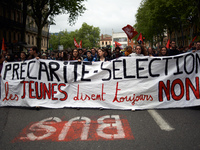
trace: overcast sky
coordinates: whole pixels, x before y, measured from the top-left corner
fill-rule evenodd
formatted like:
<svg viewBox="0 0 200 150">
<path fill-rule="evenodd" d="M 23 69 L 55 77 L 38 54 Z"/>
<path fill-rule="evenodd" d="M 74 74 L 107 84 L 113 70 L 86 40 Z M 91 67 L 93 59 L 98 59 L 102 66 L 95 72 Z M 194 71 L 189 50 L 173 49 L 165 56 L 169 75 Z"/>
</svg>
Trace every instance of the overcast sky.
<svg viewBox="0 0 200 150">
<path fill-rule="evenodd" d="M 50 31 L 51 33 L 58 32 L 66 30 L 69 31 L 73 31 L 82 27 L 82 23 L 86 22 L 89 25 L 100 28 L 101 34 L 108 34 L 112 35 L 112 28 L 114 32 L 123 32 L 122 28 L 128 24 L 133 25 L 135 24 L 135 14 L 137 13 L 137 9 L 139 8 L 141 0 L 88 0 L 84 2 L 84 3 L 87 10 L 81 15 L 83 16 L 79 16 L 77 21 L 76 21 L 75 25 L 71 26 L 69 24 L 67 20 L 68 20 L 68 16 L 66 14 L 55 16 L 55 21 L 56 25 L 51 25 L 50 27 Z"/>
</svg>

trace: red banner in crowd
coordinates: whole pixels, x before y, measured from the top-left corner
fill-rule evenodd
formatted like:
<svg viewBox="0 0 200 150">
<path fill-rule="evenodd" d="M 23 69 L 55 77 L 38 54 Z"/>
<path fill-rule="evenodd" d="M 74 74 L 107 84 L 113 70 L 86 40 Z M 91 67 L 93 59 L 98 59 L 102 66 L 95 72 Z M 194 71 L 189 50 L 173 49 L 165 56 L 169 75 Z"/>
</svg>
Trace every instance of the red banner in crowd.
<svg viewBox="0 0 200 150">
<path fill-rule="evenodd" d="M 79 48 L 82 48 L 82 39 L 79 44 Z"/>
<path fill-rule="evenodd" d="M 120 47 L 121 45 L 121 44 L 115 41 L 115 47 Z"/>
<path fill-rule="evenodd" d="M 122 29 L 127 35 L 129 39 L 131 39 L 137 35 L 138 33 L 138 32 L 134 30 L 134 28 L 130 25 L 128 25 L 122 28 Z"/>
<path fill-rule="evenodd" d="M 137 40 L 139 44 L 143 43 L 143 41 L 142 34 L 140 32 L 138 39 Z"/>
<path fill-rule="evenodd" d="M 169 49 L 170 47 L 170 39 L 168 39 L 168 41 L 166 45 L 166 48 Z"/>
<path fill-rule="evenodd" d="M 2 50 L 5 51 L 6 50 L 5 47 L 5 42 L 3 37 L 2 44 Z"/>
<path fill-rule="evenodd" d="M 76 40 L 74 36 L 74 43 L 75 47 L 79 48 L 79 45 Z"/>
<path fill-rule="evenodd" d="M 192 46 L 193 41 L 194 42 L 197 37 L 198 36 L 195 36 L 189 46 L 189 50 Z"/>
</svg>

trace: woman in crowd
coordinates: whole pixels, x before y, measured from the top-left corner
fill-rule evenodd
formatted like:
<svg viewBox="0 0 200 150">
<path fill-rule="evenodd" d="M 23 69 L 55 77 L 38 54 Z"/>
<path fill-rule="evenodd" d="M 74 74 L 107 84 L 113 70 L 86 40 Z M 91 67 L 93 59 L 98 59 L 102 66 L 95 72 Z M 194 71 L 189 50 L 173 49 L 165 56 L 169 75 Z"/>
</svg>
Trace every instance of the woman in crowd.
<svg viewBox="0 0 200 150">
<path fill-rule="evenodd" d="M 69 59 L 71 60 L 75 60 L 82 61 L 82 59 L 79 55 L 78 49 L 74 48 L 76 49 L 73 49 L 71 58 Z"/>
<path fill-rule="evenodd" d="M 61 54 L 61 59 L 59 60 L 64 61 L 68 61 L 69 59 L 68 55 L 66 51 L 62 51 Z"/>
<path fill-rule="evenodd" d="M 137 56 L 135 57 L 140 56 L 146 56 L 147 55 L 145 50 L 144 49 L 141 45 L 137 45 L 135 48 L 135 53 L 131 53 L 131 54 L 127 56 L 132 57 L 134 57 Z"/>
<path fill-rule="evenodd" d="M 14 56 L 12 54 L 8 53 L 7 52 L 5 59 L 6 62 L 13 62 L 14 60 Z"/>
<path fill-rule="evenodd" d="M 103 49 L 99 49 L 98 52 L 98 56 L 96 60 L 97 61 L 108 61 L 108 58 L 104 56 L 104 50 Z"/>
<path fill-rule="evenodd" d="M 147 52 L 149 57 L 150 56 L 154 56 L 154 52 L 152 47 L 148 47 Z"/>
<path fill-rule="evenodd" d="M 27 56 L 25 52 L 22 51 L 20 54 L 20 61 L 24 61 L 27 60 Z"/>
<path fill-rule="evenodd" d="M 168 52 L 166 47 L 164 46 L 163 45 L 160 49 L 159 54 L 159 56 L 168 56 Z"/>
</svg>

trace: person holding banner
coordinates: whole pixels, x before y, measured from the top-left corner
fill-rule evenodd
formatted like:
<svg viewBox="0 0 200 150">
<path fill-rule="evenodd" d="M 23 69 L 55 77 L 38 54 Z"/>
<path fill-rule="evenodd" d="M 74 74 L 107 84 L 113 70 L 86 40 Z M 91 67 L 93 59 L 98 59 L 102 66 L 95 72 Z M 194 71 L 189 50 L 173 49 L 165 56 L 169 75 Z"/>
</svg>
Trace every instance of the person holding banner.
<svg viewBox="0 0 200 150">
<path fill-rule="evenodd" d="M 144 49 L 141 45 L 137 45 L 135 48 L 135 53 L 131 53 L 131 54 L 127 56 L 131 57 L 144 56 L 146 56 L 147 55 L 145 50 Z"/>
<path fill-rule="evenodd" d="M 91 49 L 92 56 L 96 59 L 97 59 L 97 56 L 96 49 L 94 48 Z"/>
<path fill-rule="evenodd" d="M 200 41 L 196 41 L 198 42 L 194 42 L 192 45 L 192 47 L 189 51 L 188 49 L 188 52 L 192 52 L 190 51 L 195 52 L 198 50 L 200 50 Z"/>
<path fill-rule="evenodd" d="M 1 88 L 1 73 L 3 66 L 4 57 L 0 54 L 0 90 Z M 1 98 L 1 89 L 0 91 L 0 100 Z"/>
<path fill-rule="evenodd" d="M 79 55 L 78 49 L 74 48 L 76 49 L 73 49 L 71 58 L 69 59 L 72 60 L 78 60 L 79 62 L 83 60 L 82 59 Z"/>
<path fill-rule="evenodd" d="M 163 45 L 160 49 L 159 54 L 159 56 L 168 56 L 168 52 L 166 47 L 164 46 Z"/>
<path fill-rule="evenodd" d="M 86 54 L 86 59 L 85 57 L 84 61 L 93 61 L 91 62 L 95 61 L 95 59 L 92 55 L 91 51 L 88 50 Z"/>
<path fill-rule="evenodd" d="M 180 54 L 180 52 L 177 48 L 176 46 L 176 42 L 175 41 L 171 41 L 171 50 L 170 48 L 168 52 L 170 57 L 171 56 L 172 56 Z"/>
<path fill-rule="evenodd" d="M 29 53 L 28 60 L 36 58 L 40 58 L 38 56 L 38 48 L 36 46 L 32 46 L 34 47 L 30 48 Z"/>
<path fill-rule="evenodd" d="M 98 56 L 96 60 L 97 61 L 109 61 L 107 57 L 104 56 L 104 50 L 103 49 L 99 49 L 98 52 Z"/>
<path fill-rule="evenodd" d="M 196 44 L 196 50 L 194 51 L 200 50 L 200 41 L 197 41 Z"/>
<path fill-rule="evenodd" d="M 20 54 L 20 61 L 25 61 L 27 58 L 26 54 L 23 50 Z"/>
<path fill-rule="evenodd" d="M 147 50 L 148 56 L 154 56 L 155 55 L 152 47 L 148 47 Z"/>
</svg>

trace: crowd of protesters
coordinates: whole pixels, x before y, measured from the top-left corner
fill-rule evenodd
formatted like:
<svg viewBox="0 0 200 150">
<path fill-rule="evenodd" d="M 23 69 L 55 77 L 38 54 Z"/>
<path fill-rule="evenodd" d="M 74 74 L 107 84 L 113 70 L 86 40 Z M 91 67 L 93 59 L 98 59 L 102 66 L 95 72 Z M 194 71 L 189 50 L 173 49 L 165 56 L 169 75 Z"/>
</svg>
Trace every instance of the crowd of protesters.
<svg viewBox="0 0 200 150">
<path fill-rule="evenodd" d="M 40 54 L 38 51 L 37 47 L 33 47 L 28 50 L 28 53 L 22 52 L 21 51 L 20 55 L 7 53 L 6 51 L 2 51 L 2 54 L 0 54 L 0 77 L 1 75 L 1 71 L 3 66 L 3 62 L 23 61 L 32 59 L 36 58 L 37 59 L 45 59 L 63 61 L 89 61 L 93 62 L 98 61 L 109 61 L 113 59 L 116 59 L 123 56 L 124 57 L 131 57 L 148 56 L 153 57 L 172 56 L 177 55 L 183 53 L 190 52 L 194 52 L 198 50 L 200 50 L 200 41 L 196 42 L 193 42 L 192 47 L 192 48 L 180 46 L 181 47 L 177 47 L 175 41 L 171 41 L 169 50 L 165 46 L 161 46 L 159 49 L 155 49 L 152 47 L 145 48 L 144 46 L 140 45 L 136 45 L 135 47 L 127 46 L 123 52 L 120 47 L 116 47 L 112 52 L 111 49 L 104 48 L 106 49 L 95 49 L 97 48 L 88 49 L 82 48 L 84 49 L 78 49 L 76 48 L 72 50 L 66 50 L 60 51 L 56 53 L 55 52 L 50 54 L 45 52 L 44 52 Z M 37 109 L 40 106 L 36 106 Z"/>
<path fill-rule="evenodd" d="M 72 50 L 71 49 L 67 50 L 60 51 L 56 53 L 54 52 L 50 54 L 45 52 L 39 54 L 37 47 L 33 47 L 28 50 L 28 53 L 22 52 L 21 52 L 19 56 L 16 54 L 11 54 L 4 51 L 0 55 L 0 71 L 1 71 L 3 63 L 3 61 L 11 62 L 16 61 L 22 61 L 29 60 L 34 58 L 41 59 L 57 60 L 64 61 L 74 61 L 72 60 L 81 61 L 93 61 L 91 62 L 100 61 L 109 61 L 113 59 L 116 59 L 123 56 L 126 57 L 148 56 L 153 57 L 168 56 L 172 56 L 187 52 L 194 52 L 198 50 L 200 50 L 200 41 L 196 42 L 193 42 L 192 46 L 189 50 L 189 47 L 182 47 L 184 46 L 177 47 L 175 41 L 171 41 L 169 50 L 165 46 L 161 46 L 159 49 L 155 49 L 152 47 L 145 48 L 144 46 L 140 45 L 136 45 L 135 47 L 127 46 L 123 52 L 120 47 L 116 47 L 112 52 L 111 49 L 106 48 L 104 49 L 95 49 L 97 48 L 85 49 L 86 48 L 80 49 L 76 48 Z"/>
</svg>

